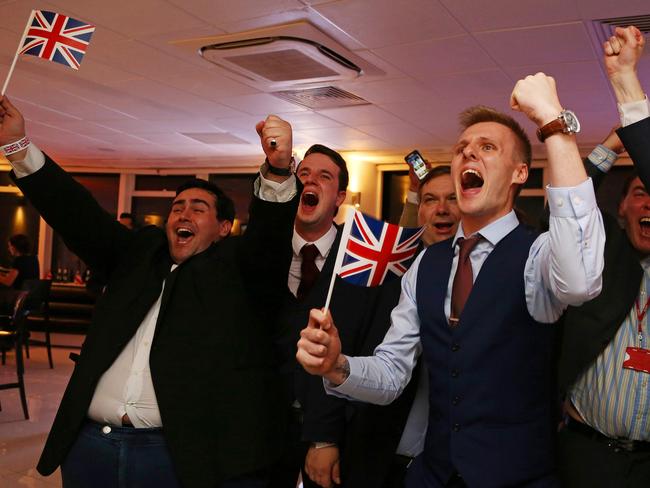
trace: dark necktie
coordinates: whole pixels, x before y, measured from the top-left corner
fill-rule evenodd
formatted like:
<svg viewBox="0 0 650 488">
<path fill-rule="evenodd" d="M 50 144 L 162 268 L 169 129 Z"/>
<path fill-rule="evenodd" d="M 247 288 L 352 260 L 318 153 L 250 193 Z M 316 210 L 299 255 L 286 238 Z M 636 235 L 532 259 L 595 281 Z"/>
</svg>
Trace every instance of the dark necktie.
<svg viewBox="0 0 650 488">
<path fill-rule="evenodd" d="M 452 289 L 451 302 L 450 325 L 454 326 L 458 325 L 459 318 L 473 286 L 473 274 L 470 256 L 471 252 L 480 240 L 480 235 L 476 235 L 468 238 L 459 238 L 457 242 L 459 246 L 458 265 L 454 279 Z"/>
<path fill-rule="evenodd" d="M 316 257 L 320 255 L 318 248 L 313 244 L 305 244 L 300 251 L 302 257 L 301 270 L 301 278 L 297 293 L 298 300 L 302 301 L 309 292 L 316 281 L 320 273 L 315 261 Z"/>
</svg>

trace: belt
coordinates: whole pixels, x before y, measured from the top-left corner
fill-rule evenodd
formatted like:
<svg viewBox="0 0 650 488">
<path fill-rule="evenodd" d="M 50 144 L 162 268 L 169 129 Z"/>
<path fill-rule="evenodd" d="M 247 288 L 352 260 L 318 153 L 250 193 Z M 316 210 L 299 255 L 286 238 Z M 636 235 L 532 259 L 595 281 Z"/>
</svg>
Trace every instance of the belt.
<svg viewBox="0 0 650 488">
<path fill-rule="evenodd" d="M 600 441 L 605 443 L 616 452 L 624 451 L 629 452 L 650 452 L 650 441 L 645 441 L 633 440 L 622 438 L 611 438 L 594 429 L 586 424 L 567 416 L 566 425 L 567 428 L 586 437 Z"/>
<path fill-rule="evenodd" d="M 125 413 L 122 417 L 121 421 L 122 425 L 122 427 L 129 427 L 133 428 L 134 426 L 127 414 Z"/>
</svg>

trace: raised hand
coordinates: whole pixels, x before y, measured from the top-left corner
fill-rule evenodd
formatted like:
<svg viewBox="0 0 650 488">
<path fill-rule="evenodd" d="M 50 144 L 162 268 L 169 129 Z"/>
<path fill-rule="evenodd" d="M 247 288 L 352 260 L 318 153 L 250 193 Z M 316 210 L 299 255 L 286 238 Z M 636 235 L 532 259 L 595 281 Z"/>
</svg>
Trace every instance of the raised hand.
<svg viewBox="0 0 650 488">
<path fill-rule="evenodd" d="M 25 136 L 25 128 L 24 119 L 22 115 L 18 110 L 9 100 L 6 96 L 0 96 L 0 146 L 12 143 L 17 141 Z"/>
<path fill-rule="evenodd" d="M 256 123 L 256 130 L 260 138 L 263 150 L 269 162 L 269 164 L 277 168 L 289 168 L 291 163 L 292 147 L 292 129 L 290 124 L 286 121 L 275 115 L 270 115 L 263 121 Z"/>
<path fill-rule="evenodd" d="M 555 80 L 541 72 L 534 75 L 529 75 L 524 79 L 517 82 L 511 95 L 510 104 L 513 109 L 523 112 L 532 121 L 540 127 L 558 117 L 563 108 L 558 98 Z"/>
<path fill-rule="evenodd" d="M 638 28 L 631 26 L 626 28 L 616 27 L 615 34 L 603 43 L 604 55 L 604 60 L 608 75 L 611 77 L 626 72 L 635 72 L 645 44 L 645 38 Z"/>
<path fill-rule="evenodd" d="M 603 45 L 604 55 L 604 62 L 610 82 L 619 103 L 624 103 L 643 100 L 645 96 L 637 76 L 637 66 L 643 51 L 645 39 L 642 33 L 634 25 L 626 28 L 617 27 L 614 36 L 610 37 Z"/>
</svg>

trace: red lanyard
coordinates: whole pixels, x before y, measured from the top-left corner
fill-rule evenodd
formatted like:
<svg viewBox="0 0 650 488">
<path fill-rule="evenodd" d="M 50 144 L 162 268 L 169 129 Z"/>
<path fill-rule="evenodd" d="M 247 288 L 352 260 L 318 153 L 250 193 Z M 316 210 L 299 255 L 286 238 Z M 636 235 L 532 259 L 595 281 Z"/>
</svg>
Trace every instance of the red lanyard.
<svg viewBox="0 0 650 488">
<path fill-rule="evenodd" d="M 650 304 L 650 297 L 648 297 L 644 306 L 642 310 L 639 309 L 639 302 L 638 297 L 635 301 L 635 306 L 637 317 L 638 331 L 638 335 L 639 341 L 643 341 L 642 327 L 642 323 L 646 315 L 648 308 Z"/>
</svg>

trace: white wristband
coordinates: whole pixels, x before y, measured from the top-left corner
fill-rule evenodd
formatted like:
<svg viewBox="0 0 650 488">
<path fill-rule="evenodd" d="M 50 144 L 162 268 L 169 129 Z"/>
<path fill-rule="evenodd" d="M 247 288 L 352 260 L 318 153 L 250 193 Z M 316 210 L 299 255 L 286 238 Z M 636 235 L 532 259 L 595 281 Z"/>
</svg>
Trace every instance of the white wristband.
<svg viewBox="0 0 650 488">
<path fill-rule="evenodd" d="M 26 136 L 15 142 L 2 146 L 0 146 L 0 150 L 2 151 L 5 156 L 8 156 L 19 152 L 29 147 L 31 143 L 29 139 Z"/>
</svg>

